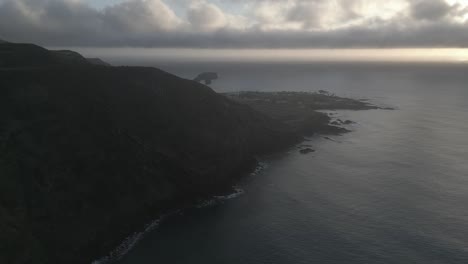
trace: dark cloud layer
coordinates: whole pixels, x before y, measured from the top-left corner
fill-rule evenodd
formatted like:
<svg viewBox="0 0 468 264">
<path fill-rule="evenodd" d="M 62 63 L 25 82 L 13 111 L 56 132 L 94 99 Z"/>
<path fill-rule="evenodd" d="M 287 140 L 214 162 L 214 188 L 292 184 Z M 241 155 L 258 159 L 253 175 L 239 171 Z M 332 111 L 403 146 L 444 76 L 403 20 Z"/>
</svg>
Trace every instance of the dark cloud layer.
<svg viewBox="0 0 468 264">
<path fill-rule="evenodd" d="M 275 1 L 271 0 L 239 1 L 238 4 L 248 4 L 250 8 L 255 8 L 244 15 L 234 15 L 209 1 L 197 0 L 192 1 L 184 0 L 186 7 L 186 15 L 177 15 L 168 3 L 161 0 L 131 0 L 99 10 L 77 0 L 0 0 L 0 39 L 22 42 L 33 42 L 49 46 L 118 46 L 155 47 L 206 47 L 229 48 L 296 48 L 331 47 L 468 47 L 468 24 L 462 20 L 468 10 L 458 5 L 450 5 L 442 0 L 423 0 L 407 1 L 409 7 L 394 14 L 389 18 L 374 16 L 367 16 L 357 9 L 367 0 L 338 1 L 343 5 L 333 7 L 334 20 L 329 20 L 330 8 L 325 1 Z M 263 3 L 263 18 L 257 17 Z"/>
<path fill-rule="evenodd" d="M 411 12 L 414 18 L 419 19 L 433 21 L 439 20 L 449 15 L 452 10 L 452 7 L 448 5 L 446 1 L 440 0 L 433 0 L 429 1 L 425 0 L 419 0 L 413 2 L 411 6 Z"/>
</svg>

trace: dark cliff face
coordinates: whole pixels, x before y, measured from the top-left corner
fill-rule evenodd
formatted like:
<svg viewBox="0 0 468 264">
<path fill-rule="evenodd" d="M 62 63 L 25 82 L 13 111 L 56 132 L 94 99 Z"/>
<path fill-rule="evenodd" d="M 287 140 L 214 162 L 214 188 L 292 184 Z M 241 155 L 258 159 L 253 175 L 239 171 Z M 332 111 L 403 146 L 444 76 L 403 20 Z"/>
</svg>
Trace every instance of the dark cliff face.
<svg viewBox="0 0 468 264">
<path fill-rule="evenodd" d="M 224 190 L 246 167 L 251 166 L 255 155 L 281 148 L 297 140 L 298 136 L 285 127 L 245 106 L 217 94 L 207 87 L 192 81 L 182 79 L 154 68 L 124 67 L 107 67 L 88 64 L 74 55 L 71 64 L 68 53 L 58 55 L 36 46 L 27 46 L 27 53 L 15 44 L 0 44 L 0 53 L 0 100 L 0 238 L 0 263 L 87 263 L 111 250 L 124 238 L 163 211 Z"/>
</svg>

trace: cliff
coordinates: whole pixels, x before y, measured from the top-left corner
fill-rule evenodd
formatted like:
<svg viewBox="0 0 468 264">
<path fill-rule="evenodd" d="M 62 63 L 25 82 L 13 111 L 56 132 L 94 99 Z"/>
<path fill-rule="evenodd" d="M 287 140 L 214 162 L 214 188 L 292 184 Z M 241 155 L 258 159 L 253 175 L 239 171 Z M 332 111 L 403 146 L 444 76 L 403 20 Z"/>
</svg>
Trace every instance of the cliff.
<svg viewBox="0 0 468 264">
<path fill-rule="evenodd" d="M 226 190 L 241 173 L 252 166 L 256 155 L 280 149 L 298 140 L 300 136 L 283 124 L 214 92 L 210 88 L 196 82 L 183 79 L 154 68 L 132 67 L 110 67 L 94 65 L 77 53 L 49 51 L 35 45 L 0 43 L 0 238 L 0 263 L 88 263 L 110 251 L 126 237 L 162 212 Z"/>
</svg>

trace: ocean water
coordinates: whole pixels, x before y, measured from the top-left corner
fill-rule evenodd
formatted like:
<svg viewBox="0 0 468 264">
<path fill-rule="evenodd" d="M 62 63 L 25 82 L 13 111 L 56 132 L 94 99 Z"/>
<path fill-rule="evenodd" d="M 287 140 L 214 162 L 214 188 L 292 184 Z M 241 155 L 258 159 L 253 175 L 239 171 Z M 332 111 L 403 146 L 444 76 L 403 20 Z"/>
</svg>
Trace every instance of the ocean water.
<svg viewBox="0 0 468 264">
<path fill-rule="evenodd" d="M 303 143 L 312 145 L 317 152 L 303 155 L 293 146 L 289 151 L 264 158 L 265 168 L 241 181 L 242 195 L 176 214 L 159 223 L 159 227 L 148 233 L 119 263 L 124 264 L 185 263 L 221 263 L 284 264 L 299 263 L 340 264 L 388 263 L 460 264 L 468 262 L 468 65 L 459 64 L 377 63 L 239 63 L 193 63 L 147 62 L 186 78 L 191 78 L 203 71 L 217 71 L 221 78 L 212 85 L 214 91 L 225 92 L 245 90 L 270 91 L 315 91 L 322 89 L 344 96 L 367 99 L 379 105 L 395 107 L 397 110 L 336 111 L 338 118 L 356 121 L 349 127 L 353 132 L 327 139 L 318 135 Z"/>
</svg>

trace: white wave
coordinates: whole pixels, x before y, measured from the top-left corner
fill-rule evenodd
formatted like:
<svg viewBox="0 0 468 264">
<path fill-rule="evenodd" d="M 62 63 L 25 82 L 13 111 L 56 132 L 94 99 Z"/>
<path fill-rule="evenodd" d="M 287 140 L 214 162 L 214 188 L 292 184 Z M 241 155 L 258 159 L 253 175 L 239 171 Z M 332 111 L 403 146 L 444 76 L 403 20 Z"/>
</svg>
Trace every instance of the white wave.
<svg viewBox="0 0 468 264">
<path fill-rule="evenodd" d="M 257 175 L 262 171 L 268 167 L 268 163 L 266 162 L 258 162 L 258 163 L 255 169 L 250 175 L 253 176 Z"/>
<path fill-rule="evenodd" d="M 164 215 L 145 226 L 144 230 L 140 232 L 136 232 L 131 235 L 124 240 L 119 246 L 106 256 L 100 259 L 94 261 L 90 264 L 105 264 L 120 260 L 126 254 L 143 238 L 145 234 L 153 230 L 158 227 L 160 223 L 164 218 L 180 211 L 180 209 L 171 213 Z M 207 207 L 214 206 L 223 202 L 227 200 L 236 198 L 244 193 L 244 190 L 238 187 L 234 186 L 234 192 L 223 196 L 215 196 L 211 199 L 202 201 L 195 206 L 197 208 L 202 208 Z M 256 168 L 251 174 L 253 176 L 258 174 L 269 165 L 265 162 L 259 162 Z"/>
<path fill-rule="evenodd" d="M 111 263 L 119 260 L 131 250 L 147 233 L 153 230 L 158 227 L 161 221 L 166 217 L 175 213 L 181 211 L 179 210 L 166 214 L 146 225 L 143 231 L 136 232 L 129 236 L 116 248 L 112 251 L 106 256 L 92 262 L 91 264 L 102 264 Z"/>
<path fill-rule="evenodd" d="M 208 200 L 204 200 L 199 203 L 194 207 L 198 208 L 201 208 L 213 206 L 217 205 L 227 200 L 236 198 L 244 193 L 244 190 L 238 187 L 234 187 L 234 192 L 230 194 L 221 196 L 213 196 L 213 198 Z"/>
<path fill-rule="evenodd" d="M 243 194 L 244 192 L 244 190 L 237 187 L 234 188 L 235 191 L 232 193 L 227 195 L 221 196 L 214 196 L 215 199 L 220 200 L 227 200 L 235 198 Z"/>
</svg>

